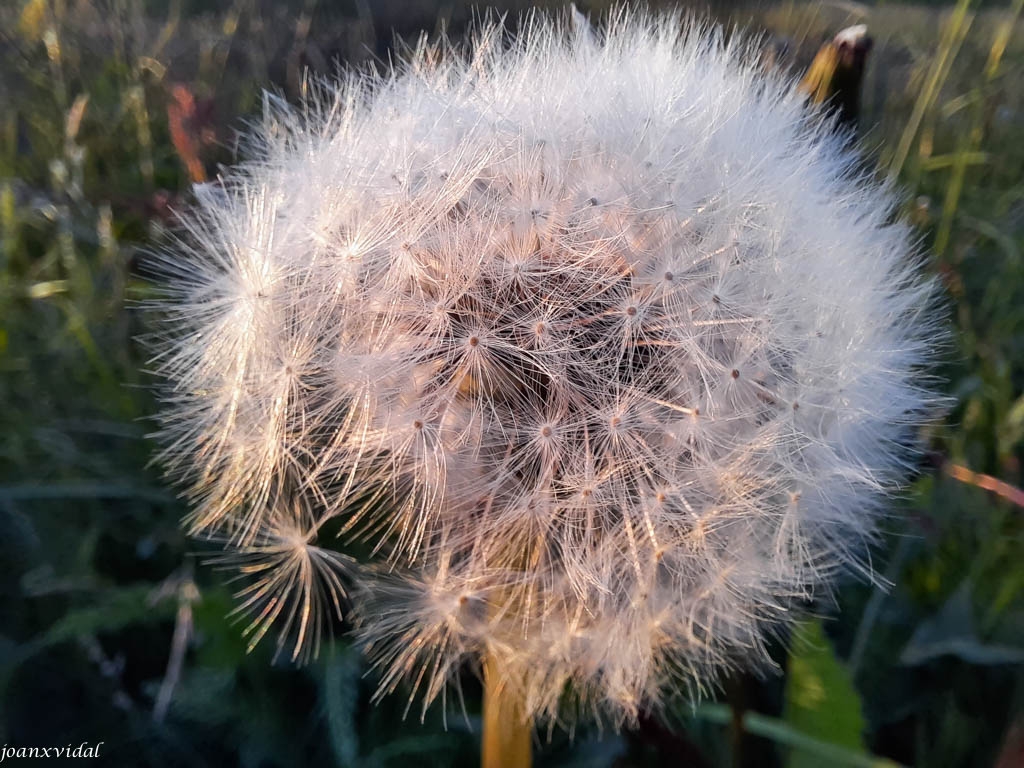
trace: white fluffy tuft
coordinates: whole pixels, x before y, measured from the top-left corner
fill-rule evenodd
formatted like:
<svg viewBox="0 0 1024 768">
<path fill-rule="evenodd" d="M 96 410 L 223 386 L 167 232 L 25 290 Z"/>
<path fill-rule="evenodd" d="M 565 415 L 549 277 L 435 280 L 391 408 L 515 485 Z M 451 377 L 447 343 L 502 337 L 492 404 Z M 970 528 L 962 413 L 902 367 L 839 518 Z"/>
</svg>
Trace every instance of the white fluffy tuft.
<svg viewBox="0 0 1024 768">
<path fill-rule="evenodd" d="M 383 672 L 385 691 L 405 678 L 431 702 L 465 661 L 490 653 L 528 701 L 528 713 L 559 716 L 568 686 L 585 708 L 621 722 L 656 702 L 672 680 L 698 695 L 723 668 L 765 660 L 765 636 L 786 623 L 799 602 L 822 594 L 837 570 L 859 568 L 885 496 L 906 476 L 916 428 L 934 403 L 925 371 L 932 353 L 934 294 L 905 226 L 891 222 L 891 194 L 855 173 L 856 161 L 788 85 L 761 72 L 742 48 L 680 18 L 619 15 L 603 35 L 533 17 L 519 41 L 508 41 L 497 26 L 484 29 L 467 53 L 422 46 L 395 73 L 357 76 L 320 88 L 299 111 L 271 101 L 254 142 L 256 157 L 200 196 L 179 247 L 163 256 L 170 293 L 156 366 L 169 382 L 164 419 L 165 460 L 192 488 L 191 530 L 225 539 L 258 583 L 245 597 L 257 608 L 254 634 L 279 619 L 303 656 L 341 603 L 340 560 L 311 544 L 325 524 L 368 543 L 384 564 L 362 571 L 368 593 L 360 629 Z"/>
</svg>

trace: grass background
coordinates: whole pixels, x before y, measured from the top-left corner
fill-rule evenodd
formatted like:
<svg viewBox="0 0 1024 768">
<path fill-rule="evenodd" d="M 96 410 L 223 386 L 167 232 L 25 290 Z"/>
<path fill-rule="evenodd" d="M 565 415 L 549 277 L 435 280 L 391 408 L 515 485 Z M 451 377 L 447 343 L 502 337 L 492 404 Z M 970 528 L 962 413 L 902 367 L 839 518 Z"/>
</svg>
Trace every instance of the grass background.
<svg viewBox="0 0 1024 768">
<path fill-rule="evenodd" d="M 464 31 L 472 10 L 461 0 L 288 0 L 1 0 L 0 5 L 0 742 L 15 747 L 104 742 L 103 760 L 118 766 L 474 765 L 477 759 L 479 685 L 467 673 L 468 721 L 433 707 L 423 724 L 404 714 L 401 694 L 372 706 L 373 677 L 342 638 L 304 670 L 271 663 L 272 647 L 246 652 L 222 576 L 205 568 L 177 526 L 184 508 L 148 463 L 153 447 L 146 439 L 154 406 L 138 343 L 146 319 L 129 307 L 149 290 L 139 276 L 147 245 L 159 241 L 194 179 L 211 177 L 235 156 L 236 133 L 260 108 L 263 87 L 297 98 L 306 69 L 330 74 L 339 63 L 385 59 L 395 39 Z M 931 456 L 887 525 L 874 566 L 893 586 L 887 593 L 853 582 L 842 587 L 831 619 L 802 625 L 789 649 L 778 647 L 779 673 L 760 680 L 740 677 L 696 710 L 677 702 L 624 734 L 542 732 L 536 762 L 543 766 L 1024 766 L 1024 495 L 1024 277 L 1024 1 L 942 6 L 777 3 L 692 6 L 748 30 L 769 32 L 787 48 L 783 64 L 800 73 L 821 43 L 847 24 L 867 23 L 875 42 L 865 79 L 861 142 L 868 160 L 906 189 L 905 211 L 934 253 L 930 267 L 943 279 L 956 340 L 943 371 L 956 404 L 945 423 L 930 430 Z M 606 4 L 579 2 L 581 9 L 599 16 Z"/>
</svg>

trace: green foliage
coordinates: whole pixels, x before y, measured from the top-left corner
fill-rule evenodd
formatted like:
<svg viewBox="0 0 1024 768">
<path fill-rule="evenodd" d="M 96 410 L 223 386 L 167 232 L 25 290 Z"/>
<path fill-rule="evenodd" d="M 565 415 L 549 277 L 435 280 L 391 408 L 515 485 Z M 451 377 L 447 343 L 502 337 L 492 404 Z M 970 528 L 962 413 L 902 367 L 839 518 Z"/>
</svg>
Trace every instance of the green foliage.
<svg viewBox="0 0 1024 768">
<path fill-rule="evenodd" d="M 867 755 L 861 747 L 851 749 L 827 739 L 828 733 L 821 734 L 822 738 L 815 737 L 783 720 L 754 713 L 747 713 L 743 719 L 743 726 L 748 733 L 768 739 L 780 746 L 790 750 L 791 756 L 786 765 L 798 765 L 819 766 L 826 764 L 840 768 L 899 768 L 898 764 L 886 759 Z M 711 704 L 698 708 L 696 718 L 724 725 L 732 722 L 732 714 L 727 706 Z"/>
<path fill-rule="evenodd" d="M 357 697 L 360 672 L 360 663 L 356 651 L 346 648 L 344 652 L 324 662 L 321 686 L 321 694 L 335 759 L 339 766 L 355 766 L 359 755 L 358 734 L 356 725 L 358 701 Z"/>
<path fill-rule="evenodd" d="M 797 731 L 824 743 L 846 748 L 855 754 L 864 754 L 863 734 L 865 723 L 861 710 L 861 702 L 849 672 L 836 657 L 819 621 L 809 621 L 799 626 L 795 634 L 797 638 L 789 657 L 785 694 L 785 721 Z M 820 758 L 796 748 L 787 761 L 788 768 L 809 768 L 817 764 Z"/>
<path fill-rule="evenodd" d="M 404 720 L 405 692 L 371 703 L 374 682 L 357 653 L 340 640 L 327 647 L 316 665 L 299 670 L 274 662 L 272 640 L 248 655 L 239 624 L 225 619 L 235 604 L 221 575 L 202 567 L 204 544 L 186 541 L 177 524 L 186 509 L 152 467 L 147 418 L 154 410 L 143 352 L 135 340 L 147 319 L 133 307 L 153 291 L 142 278 L 149 248 L 188 199 L 191 167 L 211 175 L 233 156 L 235 126 L 258 110 L 264 84 L 296 98 L 304 66 L 330 73 L 334 57 L 358 63 L 386 55 L 393 26 L 407 41 L 445 26 L 458 35 L 471 17 L 470 3 L 417 0 L 407 3 L 217 2 L 15 0 L 0 5 L 0 479 L 0 741 L 27 745 L 106 740 L 113 763 L 128 766 L 475 765 L 479 690 L 470 670 L 464 675 L 465 717 L 457 706 Z M 1024 45 L 1022 0 L 934 9 L 904 5 L 808 4 L 783 1 L 752 8 L 715 4 L 724 19 L 786 39 L 793 67 L 807 66 L 819 44 L 845 25 L 866 21 L 876 42 L 865 79 L 862 143 L 873 162 L 908 190 L 903 216 L 917 226 L 932 269 L 944 283 L 954 335 L 942 374 L 955 404 L 945 423 L 926 435 L 935 454 L 898 506 L 876 550 L 876 569 L 892 589 L 845 583 L 836 620 L 808 623 L 794 641 L 784 678 L 746 682 L 745 699 L 699 706 L 673 702 L 621 738 L 580 730 L 573 741 L 556 728 L 538 751 L 537 765 L 673 765 L 698 747 L 712 765 L 992 766 L 1024 708 L 1024 511 L 1007 497 L 1024 482 Z M 583 11 L 605 12 L 608 2 L 579 2 Z M 512 11 L 530 3 L 510 0 L 501 6 Z"/>
<path fill-rule="evenodd" d="M 108 588 L 98 593 L 98 604 L 67 611 L 35 642 L 28 645 L 35 651 L 85 635 L 116 631 L 130 625 L 157 621 L 168 618 L 168 611 L 162 606 L 156 611 L 149 598 L 152 588 L 148 585 Z"/>
</svg>

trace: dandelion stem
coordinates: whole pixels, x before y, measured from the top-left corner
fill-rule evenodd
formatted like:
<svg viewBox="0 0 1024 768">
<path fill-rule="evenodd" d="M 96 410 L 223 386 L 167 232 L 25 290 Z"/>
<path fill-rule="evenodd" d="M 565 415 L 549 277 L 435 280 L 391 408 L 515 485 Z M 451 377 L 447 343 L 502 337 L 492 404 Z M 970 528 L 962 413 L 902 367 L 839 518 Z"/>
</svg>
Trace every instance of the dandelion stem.
<svg viewBox="0 0 1024 768">
<path fill-rule="evenodd" d="M 493 656 L 488 655 L 484 662 L 484 690 L 482 756 L 482 768 L 527 768 L 531 766 L 532 722 L 525 714 L 524 705 L 516 691 L 508 685 Z"/>
</svg>

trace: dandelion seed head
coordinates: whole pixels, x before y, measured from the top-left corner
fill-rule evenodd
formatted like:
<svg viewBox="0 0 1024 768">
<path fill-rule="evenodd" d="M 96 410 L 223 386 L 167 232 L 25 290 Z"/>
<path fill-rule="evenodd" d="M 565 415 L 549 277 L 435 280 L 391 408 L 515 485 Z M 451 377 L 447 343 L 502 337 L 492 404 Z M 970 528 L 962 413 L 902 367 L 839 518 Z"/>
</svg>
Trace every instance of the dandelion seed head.
<svg viewBox="0 0 1024 768">
<path fill-rule="evenodd" d="M 200 195 L 177 248 L 163 256 L 169 294 L 155 365 L 168 381 L 162 433 L 167 464 L 191 488 L 193 532 L 218 537 L 257 584 L 241 596 L 256 637 L 281 624 L 298 657 L 309 652 L 343 595 L 339 573 L 357 580 L 360 632 L 388 692 L 405 682 L 427 704 L 445 694 L 464 664 L 490 654 L 522 693 L 529 714 L 567 719 L 565 689 L 573 690 L 578 713 L 629 721 L 676 687 L 699 696 L 728 668 L 768 663 L 767 639 L 787 625 L 800 603 L 827 593 L 835 574 L 862 565 L 884 499 L 906 476 L 916 430 L 936 403 L 927 373 L 936 331 L 933 294 L 906 226 L 892 222 L 893 196 L 855 171 L 855 160 L 786 83 L 761 74 L 742 44 L 678 18 L 619 14 L 602 34 L 569 30 L 536 15 L 518 41 L 486 26 L 467 50 L 422 47 L 395 70 L 324 84 L 298 109 L 269 100 L 251 161 L 228 172 L 219 191 Z M 319 540 L 325 526 L 370 545 L 377 561 L 355 574 Z"/>
</svg>

